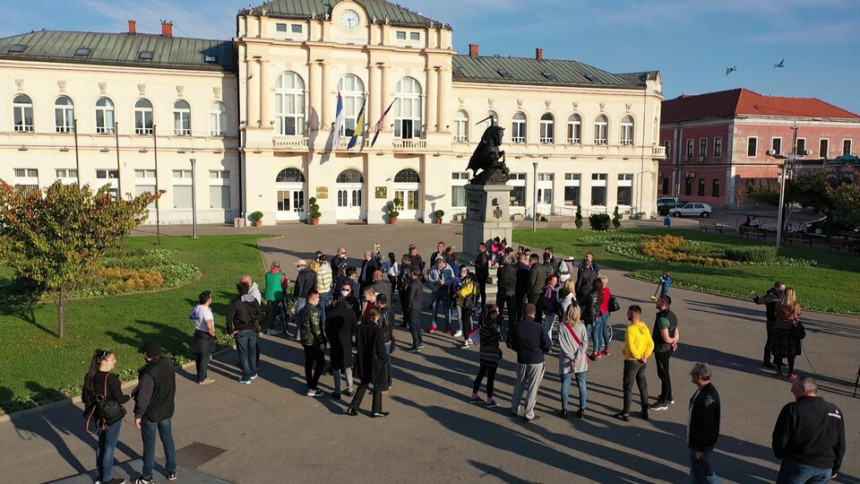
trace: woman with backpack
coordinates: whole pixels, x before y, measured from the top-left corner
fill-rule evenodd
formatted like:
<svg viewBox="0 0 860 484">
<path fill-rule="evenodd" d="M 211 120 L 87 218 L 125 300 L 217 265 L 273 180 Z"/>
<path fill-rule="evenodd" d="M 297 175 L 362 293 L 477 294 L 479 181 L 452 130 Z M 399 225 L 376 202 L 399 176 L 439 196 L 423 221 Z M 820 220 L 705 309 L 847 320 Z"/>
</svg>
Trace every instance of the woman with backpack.
<svg viewBox="0 0 860 484">
<path fill-rule="evenodd" d="M 575 415 L 579 418 L 583 418 L 587 400 L 586 378 L 588 367 L 588 359 L 586 355 L 588 341 L 586 327 L 582 324 L 580 307 L 574 303 L 566 311 L 563 323 L 559 330 L 559 371 L 562 382 L 561 395 L 562 407 L 558 416 L 566 419 L 568 415 L 568 403 L 572 376 L 575 376 L 579 394 L 579 408 Z"/>
<path fill-rule="evenodd" d="M 470 402 L 480 402 L 478 391 L 485 375 L 487 379 L 487 396 L 485 403 L 488 408 L 495 407 L 496 403 L 493 399 L 495 374 L 502 356 L 502 351 L 500 346 L 501 334 L 500 322 L 502 318 L 498 306 L 494 305 L 486 305 L 479 321 L 480 348 L 479 353 L 480 368 L 473 385 L 473 392 L 470 398 Z"/>
<path fill-rule="evenodd" d="M 540 307 L 544 314 L 544 329 L 547 333 L 552 342 L 552 330 L 559 313 L 560 307 L 559 292 L 557 286 L 558 277 L 553 274 L 546 278 L 540 302 Z"/>
<path fill-rule="evenodd" d="M 114 353 L 109 350 L 98 349 L 94 352 L 91 362 L 90 368 L 85 377 L 82 394 L 84 405 L 84 415 L 87 419 L 87 431 L 91 420 L 95 422 L 99 433 L 99 439 L 96 454 L 98 476 L 97 481 L 107 484 L 117 484 L 127 482 L 122 478 L 112 478 L 115 451 L 122 424 L 122 419 L 126 413 L 122 405 L 129 401 L 130 396 L 123 394 L 121 382 L 118 376 L 112 372 L 116 365 L 117 361 Z"/>
<path fill-rule="evenodd" d="M 456 299 L 455 303 L 458 310 L 461 329 L 454 336 L 462 335 L 464 339 L 463 348 L 468 348 L 470 344 L 469 334 L 472 330 L 471 318 L 478 301 L 479 289 L 478 281 L 474 274 L 471 273 L 466 266 L 461 266 L 460 273 L 460 286 L 456 293 Z"/>
<path fill-rule="evenodd" d="M 608 276 L 601 274 L 595 282 L 595 292 L 598 283 L 600 283 L 602 294 L 602 298 L 599 310 L 595 309 L 595 323 L 593 335 L 594 335 L 594 345 L 592 359 L 598 359 L 604 356 L 610 356 L 611 352 L 609 348 L 609 331 L 610 303 L 612 296 L 611 292 L 608 286 Z"/>
</svg>

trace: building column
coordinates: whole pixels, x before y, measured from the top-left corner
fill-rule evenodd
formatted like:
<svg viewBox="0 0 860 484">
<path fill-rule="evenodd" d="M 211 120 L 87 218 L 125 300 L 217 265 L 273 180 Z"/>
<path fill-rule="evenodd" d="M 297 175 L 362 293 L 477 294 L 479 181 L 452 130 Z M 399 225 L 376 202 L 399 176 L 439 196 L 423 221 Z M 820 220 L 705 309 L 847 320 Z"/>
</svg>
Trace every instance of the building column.
<svg viewBox="0 0 860 484">
<path fill-rule="evenodd" d="M 391 96 L 390 76 L 389 72 L 390 70 L 388 66 L 384 65 L 378 65 L 381 72 L 381 94 L 383 110 L 388 108 L 392 101 Z M 390 119 L 386 119 L 382 131 L 385 132 L 389 132 Z"/>
<path fill-rule="evenodd" d="M 321 103 L 321 108 L 322 112 L 321 116 L 322 122 L 322 129 L 325 131 L 331 130 L 334 119 L 334 114 L 331 108 L 331 98 L 329 86 L 329 64 L 322 61 L 320 62 L 321 74 L 321 83 L 320 87 Z"/>
<path fill-rule="evenodd" d="M 437 131 L 446 132 L 450 132 L 451 114 L 449 111 L 449 99 L 452 94 L 451 89 L 451 79 L 448 71 L 444 68 L 440 68 L 436 71 L 439 77 L 438 90 L 439 88 L 438 100 L 438 115 L 437 113 L 439 128 Z"/>
<path fill-rule="evenodd" d="M 382 105 L 383 101 L 382 96 L 383 90 L 380 84 L 380 74 L 376 65 L 371 64 L 368 69 L 369 71 L 369 84 L 367 88 L 366 93 L 370 101 L 369 106 L 369 123 L 376 123 L 386 106 Z"/>
<path fill-rule="evenodd" d="M 435 67 L 430 67 L 426 69 L 427 76 L 426 99 L 426 116 L 425 133 L 436 132 L 438 131 L 437 109 L 438 81 L 438 75 Z"/>
<path fill-rule="evenodd" d="M 246 60 L 248 76 L 246 83 L 247 87 L 247 123 L 248 127 L 259 127 L 260 123 L 259 109 L 260 105 L 260 100 L 259 83 L 251 81 L 255 78 L 259 78 L 259 74 L 258 63 L 256 59 Z"/>
<path fill-rule="evenodd" d="M 271 112 L 272 103 L 271 94 L 270 63 L 268 60 L 260 60 L 260 74 L 259 78 L 261 123 L 261 127 L 266 128 L 271 128 L 273 120 Z"/>
<path fill-rule="evenodd" d="M 307 119 L 312 121 L 315 117 L 320 123 L 322 119 L 321 104 L 321 93 L 322 89 L 317 87 L 321 84 L 321 69 L 319 64 L 315 61 L 311 61 L 309 64 L 309 77 L 306 92 L 306 96 L 309 92 L 309 111 L 307 114 Z M 322 127 L 317 125 L 316 129 L 320 129 Z M 314 126 L 310 125 L 310 129 L 314 129 Z"/>
</svg>

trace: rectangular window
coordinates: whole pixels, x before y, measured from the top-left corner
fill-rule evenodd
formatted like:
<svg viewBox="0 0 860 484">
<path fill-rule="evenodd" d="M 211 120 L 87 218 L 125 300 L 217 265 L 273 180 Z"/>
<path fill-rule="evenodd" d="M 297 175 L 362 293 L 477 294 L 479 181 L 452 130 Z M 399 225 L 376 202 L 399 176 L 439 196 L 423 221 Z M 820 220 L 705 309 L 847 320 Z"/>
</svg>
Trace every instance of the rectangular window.
<svg viewBox="0 0 860 484">
<path fill-rule="evenodd" d="M 796 145 L 796 149 L 795 154 L 799 156 L 802 156 L 806 154 L 806 139 L 804 138 L 797 138 Z"/>
<path fill-rule="evenodd" d="M 513 188 L 510 197 L 510 205 L 518 207 L 526 207 L 526 181 L 527 177 L 526 173 L 511 173 L 509 176 L 509 183 Z"/>
<path fill-rule="evenodd" d="M 757 137 L 748 137 L 747 157 L 756 157 L 757 155 Z"/>
<path fill-rule="evenodd" d="M 617 199 L 616 203 L 619 205 L 624 205 L 628 206 L 632 205 L 632 196 L 633 174 L 618 174 Z"/>
<path fill-rule="evenodd" d="M 61 179 L 77 179 L 77 169 L 56 169 L 56 178 Z"/>
<path fill-rule="evenodd" d="M 142 179 L 153 179 L 153 181 L 156 177 L 155 174 L 155 170 L 146 170 L 140 169 L 142 170 L 135 170 L 135 178 Z"/>
<path fill-rule="evenodd" d="M 294 33 L 299 34 L 303 33 L 303 25 L 299 24 L 291 24 L 291 32 Z"/>
<path fill-rule="evenodd" d="M 178 209 L 192 209 L 192 185 L 181 185 L 173 184 L 173 208 Z"/>
<path fill-rule="evenodd" d="M 771 148 L 775 155 L 781 155 L 782 153 L 782 138 L 780 137 L 776 137 L 772 138 L 772 146 Z"/>
<path fill-rule="evenodd" d="M 526 138 L 526 123 L 524 119 L 514 119 L 512 123 L 512 128 L 511 143 L 524 143 Z"/>
<path fill-rule="evenodd" d="M 685 177 L 685 187 L 684 192 L 686 196 L 691 196 L 692 194 L 692 178 L 688 177 Z"/>
<path fill-rule="evenodd" d="M 407 36 L 405 31 L 397 31 L 396 34 L 396 39 L 399 40 L 406 40 Z"/>
<path fill-rule="evenodd" d="M 228 210 L 231 208 L 230 197 L 230 185 L 210 185 L 210 208 L 215 209 L 221 209 Z"/>
<path fill-rule="evenodd" d="M 704 178 L 700 178 L 698 182 L 698 196 L 705 196 L 706 192 L 706 181 Z"/>
<path fill-rule="evenodd" d="M 568 143 L 573 144 L 581 144 L 582 132 L 582 127 L 580 119 L 578 117 L 568 122 Z"/>
<path fill-rule="evenodd" d="M 38 176 L 38 169 L 22 169 L 14 169 L 14 185 L 23 187 L 29 191 L 38 189 L 39 185 Z"/>
<path fill-rule="evenodd" d="M 669 195 L 670 185 L 670 180 L 667 176 L 662 179 L 662 194 L 665 195 Z"/>
<path fill-rule="evenodd" d="M 852 154 L 852 140 L 850 139 L 843 140 L 842 156 L 848 156 Z"/>
<path fill-rule="evenodd" d="M 176 179 L 187 179 L 189 184 L 190 184 L 191 176 L 191 171 L 189 170 L 173 170 L 173 178 Z"/>
<path fill-rule="evenodd" d="M 596 173 L 591 175 L 592 180 L 591 189 L 591 206 L 606 206 L 607 186 L 606 188 L 607 178 L 607 174 Z"/>
<path fill-rule="evenodd" d="M 720 158 L 722 154 L 723 142 L 723 141 L 722 137 L 717 137 L 715 138 L 714 139 L 714 157 L 716 158 Z"/>
<path fill-rule="evenodd" d="M 829 139 L 820 139 L 819 152 L 819 156 L 822 158 L 827 159 L 829 156 Z"/>
<path fill-rule="evenodd" d="M 702 160 L 703 161 L 707 156 L 707 138 L 701 138 L 699 141 L 699 155 Z"/>
<path fill-rule="evenodd" d="M 468 120 L 465 118 L 458 118 L 454 120 L 454 133 L 453 142 L 463 142 L 467 141 Z"/>
<path fill-rule="evenodd" d="M 285 23 L 277 23 L 276 26 L 276 31 L 279 32 L 283 33 L 287 32 L 287 24 Z"/>
<path fill-rule="evenodd" d="M 410 35 L 410 40 L 417 41 L 421 40 L 420 39 L 420 33 L 416 32 L 411 32 Z"/>
<path fill-rule="evenodd" d="M 98 169 L 96 172 L 96 178 L 100 180 L 114 180 L 118 178 L 118 170 Z M 111 184 L 109 191 L 111 195 L 115 200 L 118 196 L 118 190 L 115 183 L 107 181 L 99 183 L 107 184 Z"/>
<path fill-rule="evenodd" d="M 719 179 L 714 178 L 712 184 L 712 197 L 720 197 L 720 179 Z"/>
<path fill-rule="evenodd" d="M 694 154 L 694 141 L 693 139 L 689 139 L 687 140 L 686 141 L 686 156 L 687 160 L 689 160 L 693 158 Z"/>
<path fill-rule="evenodd" d="M 466 195 L 464 186 L 452 186 L 452 207 L 466 207 Z"/>
</svg>

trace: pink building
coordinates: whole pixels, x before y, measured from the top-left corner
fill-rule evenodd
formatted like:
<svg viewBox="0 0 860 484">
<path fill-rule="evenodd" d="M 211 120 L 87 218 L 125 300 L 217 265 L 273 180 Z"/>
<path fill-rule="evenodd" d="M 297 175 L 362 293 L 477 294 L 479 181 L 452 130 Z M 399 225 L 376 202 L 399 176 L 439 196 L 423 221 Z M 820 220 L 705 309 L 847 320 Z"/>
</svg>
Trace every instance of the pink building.
<svg viewBox="0 0 860 484">
<path fill-rule="evenodd" d="M 685 95 L 663 102 L 660 141 L 666 148 L 667 158 L 659 163 L 658 190 L 660 196 L 677 196 L 684 200 L 705 202 L 717 207 L 734 203 L 735 186 L 758 183 L 764 180 L 777 180 L 782 160 L 772 155 L 786 155 L 796 151 L 800 160 L 824 160 L 858 152 L 855 143 L 860 142 L 860 116 L 815 98 L 763 96 L 745 88 L 698 95 Z"/>
</svg>

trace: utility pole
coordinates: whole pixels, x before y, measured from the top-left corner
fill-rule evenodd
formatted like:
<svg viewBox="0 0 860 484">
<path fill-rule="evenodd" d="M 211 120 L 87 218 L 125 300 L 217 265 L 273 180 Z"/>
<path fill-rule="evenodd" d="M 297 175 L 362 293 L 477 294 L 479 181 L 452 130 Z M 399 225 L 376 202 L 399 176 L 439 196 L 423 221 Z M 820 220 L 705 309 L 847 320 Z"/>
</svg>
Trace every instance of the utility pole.
<svg viewBox="0 0 860 484">
<path fill-rule="evenodd" d="M 155 184 L 155 194 L 159 195 L 158 161 L 157 150 L 157 125 L 153 124 L 152 132 L 153 136 L 154 156 Z M 160 225 L 160 196 L 156 198 L 155 204 L 156 210 L 157 245 L 161 246 Z"/>
<path fill-rule="evenodd" d="M 81 175 L 79 155 L 78 133 L 77 124 L 77 120 L 76 117 L 73 121 L 73 125 L 75 148 L 75 156 L 77 175 L 77 183 L 79 190 L 82 186 L 81 181 Z"/>
</svg>

